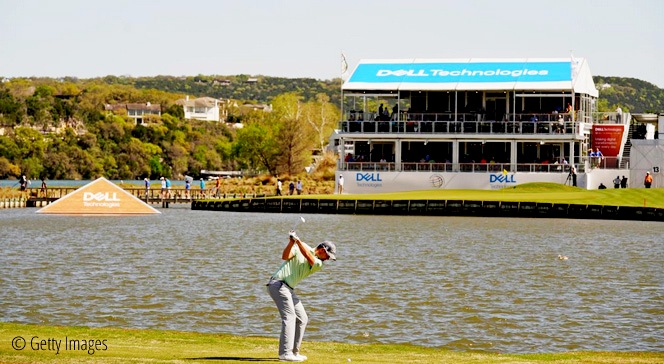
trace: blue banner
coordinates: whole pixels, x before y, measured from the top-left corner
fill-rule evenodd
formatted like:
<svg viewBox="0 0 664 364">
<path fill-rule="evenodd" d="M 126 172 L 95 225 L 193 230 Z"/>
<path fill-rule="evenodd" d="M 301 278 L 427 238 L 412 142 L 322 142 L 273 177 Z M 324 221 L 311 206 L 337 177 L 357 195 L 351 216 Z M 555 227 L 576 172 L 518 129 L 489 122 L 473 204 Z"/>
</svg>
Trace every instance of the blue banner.
<svg viewBox="0 0 664 364">
<path fill-rule="evenodd" d="M 548 82 L 571 81 L 571 61 L 563 62 L 494 62 L 472 63 L 411 63 L 359 64 L 348 82 L 377 83 L 489 83 L 512 82 Z"/>
</svg>

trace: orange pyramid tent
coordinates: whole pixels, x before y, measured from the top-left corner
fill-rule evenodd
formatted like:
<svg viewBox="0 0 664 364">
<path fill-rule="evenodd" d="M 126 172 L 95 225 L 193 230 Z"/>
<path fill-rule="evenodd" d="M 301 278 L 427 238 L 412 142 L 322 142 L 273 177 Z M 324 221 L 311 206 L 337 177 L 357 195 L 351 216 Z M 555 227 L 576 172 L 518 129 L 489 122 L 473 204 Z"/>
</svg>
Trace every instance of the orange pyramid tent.
<svg viewBox="0 0 664 364">
<path fill-rule="evenodd" d="M 37 211 L 37 213 L 50 214 L 83 215 L 127 215 L 160 214 L 160 212 L 113 183 L 102 177 L 70 193 Z"/>
</svg>

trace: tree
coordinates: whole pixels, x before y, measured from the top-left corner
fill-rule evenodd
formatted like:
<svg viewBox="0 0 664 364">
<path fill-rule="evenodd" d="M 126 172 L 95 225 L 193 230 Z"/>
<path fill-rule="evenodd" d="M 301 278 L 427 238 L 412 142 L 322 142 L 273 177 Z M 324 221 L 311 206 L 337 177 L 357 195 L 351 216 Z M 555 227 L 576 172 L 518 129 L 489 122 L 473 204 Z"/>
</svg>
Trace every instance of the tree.
<svg viewBox="0 0 664 364">
<path fill-rule="evenodd" d="M 16 165 L 10 162 L 6 157 L 0 156 L 0 179 L 6 179 L 10 177 L 18 177 L 22 174 L 20 168 Z"/>
<path fill-rule="evenodd" d="M 12 126 L 16 125 L 20 123 L 23 117 L 24 111 L 21 103 L 14 99 L 12 95 L 9 90 L 2 88 L 4 89 L 0 89 L 0 125 L 7 125 Z"/>
<path fill-rule="evenodd" d="M 278 140 L 279 153 L 278 164 L 278 172 L 290 175 L 297 174 L 303 171 L 305 166 L 310 163 L 311 151 L 312 144 L 308 132 L 309 129 L 302 114 L 304 106 L 299 95 L 294 93 L 287 93 L 277 96 L 273 101 L 273 111 L 268 119 L 272 119 L 270 125 L 275 129 L 274 134 Z"/>
<path fill-rule="evenodd" d="M 340 119 L 340 114 L 338 108 L 334 105 L 330 104 L 330 100 L 328 95 L 321 93 L 316 95 L 316 100 L 307 103 L 304 117 L 308 124 L 313 130 L 316 136 L 317 147 L 322 154 L 330 136 L 334 129 Z"/>
<path fill-rule="evenodd" d="M 281 120 L 281 122 L 278 133 L 278 140 L 282 141 L 279 146 L 280 150 L 278 161 L 279 163 L 279 172 L 291 175 L 295 175 L 302 172 L 309 161 L 311 156 L 310 147 L 311 144 L 307 142 L 305 134 L 302 127 L 302 120 L 292 119 Z"/>
<path fill-rule="evenodd" d="M 244 128 L 238 130 L 236 140 L 233 147 L 233 154 L 238 160 L 240 167 L 247 167 L 253 169 L 262 169 L 266 170 L 271 174 L 277 174 L 277 160 L 279 153 L 279 147 L 272 129 L 267 126 L 266 123 L 259 121 L 250 121 L 245 124 Z"/>
</svg>

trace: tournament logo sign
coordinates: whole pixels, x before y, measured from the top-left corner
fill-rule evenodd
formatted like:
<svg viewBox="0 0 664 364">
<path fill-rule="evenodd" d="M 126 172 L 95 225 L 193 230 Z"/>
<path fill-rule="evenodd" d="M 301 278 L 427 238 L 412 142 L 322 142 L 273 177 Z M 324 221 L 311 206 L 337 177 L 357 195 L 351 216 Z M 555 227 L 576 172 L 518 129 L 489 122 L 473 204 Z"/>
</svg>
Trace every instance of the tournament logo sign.
<svg viewBox="0 0 664 364">
<path fill-rule="evenodd" d="M 126 215 L 159 214 L 160 212 L 113 183 L 102 177 L 76 190 L 57 200 L 53 203 L 37 211 L 37 213 L 50 214 L 81 215 Z"/>
<path fill-rule="evenodd" d="M 441 188 L 445 183 L 444 177 L 442 175 L 438 174 L 434 174 L 429 177 L 429 180 L 432 186 L 436 188 Z"/>
</svg>

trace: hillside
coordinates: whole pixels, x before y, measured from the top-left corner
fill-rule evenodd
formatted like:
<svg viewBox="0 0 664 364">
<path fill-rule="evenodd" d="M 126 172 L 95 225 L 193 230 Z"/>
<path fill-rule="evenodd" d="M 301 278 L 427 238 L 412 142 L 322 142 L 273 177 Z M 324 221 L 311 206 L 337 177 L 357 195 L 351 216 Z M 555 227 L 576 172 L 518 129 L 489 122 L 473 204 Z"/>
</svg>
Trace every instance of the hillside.
<svg viewBox="0 0 664 364">
<path fill-rule="evenodd" d="M 341 79 L 325 80 L 318 80 L 310 78 L 288 78 L 264 76 L 236 75 L 232 76 L 216 75 L 200 75 L 196 76 L 171 76 L 137 77 L 109 76 L 93 79 L 80 79 L 69 77 L 59 81 L 75 84 L 81 90 L 89 89 L 95 85 L 120 86 L 142 91 L 154 90 L 174 95 L 172 100 L 183 95 L 194 97 L 206 96 L 224 99 L 231 99 L 249 103 L 271 103 L 274 98 L 281 94 L 292 92 L 302 95 L 304 100 L 314 100 L 317 94 L 327 94 L 332 105 L 339 105 Z M 593 76 L 594 82 L 600 93 L 598 105 L 599 111 L 613 111 L 618 105 L 626 112 L 637 113 L 664 112 L 664 90 L 649 82 L 633 78 L 602 76 Z M 58 80 L 40 78 L 28 80 L 35 85 L 51 83 Z M 166 104 L 161 100 L 151 100 L 152 102 Z"/>
<path fill-rule="evenodd" d="M 264 76 L 249 76 L 245 75 L 229 76 L 212 75 L 206 76 L 200 75 L 193 77 L 184 77 L 162 76 L 155 77 L 121 78 L 110 76 L 103 79 L 107 84 L 118 83 L 134 86 L 139 89 L 153 89 L 196 96 L 206 96 L 255 102 L 268 103 L 279 94 L 287 92 L 296 92 L 302 95 L 306 100 L 311 100 L 317 93 L 324 93 L 328 95 L 333 105 L 339 105 L 340 97 L 340 79 L 328 80 L 319 80 L 304 78 L 293 79 Z M 612 111 L 620 105 L 623 111 L 635 113 L 658 112 L 664 112 L 664 90 L 651 83 L 633 78 L 594 76 L 594 82 L 600 90 L 600 111 Z"/>
<path fill-rule="evenodd" d="M 305 100 L 313 100 L 318 93 L 328 94 L 333 105 L 339 105 L 340 97 L 340 79 L 328 80 L 317 80 L 309 78 L 286 78 L 263 76 L 236 75 L 232 76 L 210 75 L 199 75 L 192 77 L 160 76 L 131 78 L 110 76 L 100 79 L 107 84 L 118 84 L 129 85 L 139 89 L 154 89 L 173 93 L 186 94 L 196 97 L 207 96 L 216 98 L 240 100 L 248 102 L 268 103 L 280 94 L 294 92 L 303 96 Z"/>
<path fill-rule="evenodd" d="M 620 106 L 624 111 L 628 111 L 632 113 L 655 113 L 664 112 L 664 90 L 651 83 L 637 79 L 631 78 L 613 77 L 595 76 L 594 81 L 596 86 L 600 91 L 600 102 L 604 101 L 610 106 Z"/>
</svg>

